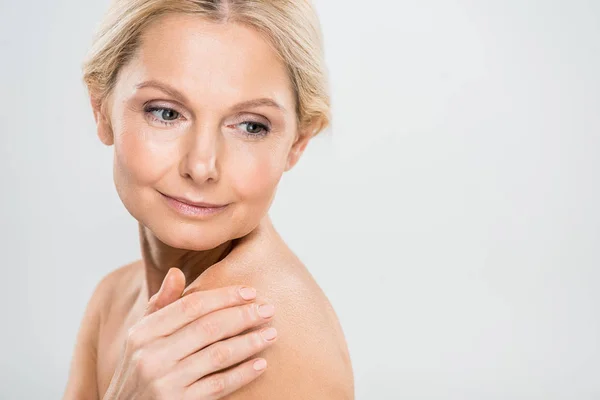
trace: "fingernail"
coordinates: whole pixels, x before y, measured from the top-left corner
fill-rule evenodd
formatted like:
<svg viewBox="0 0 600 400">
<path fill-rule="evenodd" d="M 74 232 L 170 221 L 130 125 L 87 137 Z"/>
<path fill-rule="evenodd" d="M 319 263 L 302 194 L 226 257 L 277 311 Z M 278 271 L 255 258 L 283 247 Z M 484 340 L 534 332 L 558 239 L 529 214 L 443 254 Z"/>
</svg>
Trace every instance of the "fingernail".
<svg viewBox="0 0 600 400">
<path fill-rule="evenodd" d="M 259 359 L 253 363 L 253 367 L 256 371 L 260 371 L 265 369 L 267 365 L 267 364 L 266 360 L 262 359 Z"/>
<path fill-rule="evenodd" d="M 259 306 L 257 310 L 259 315 L 264 318 L 268 318 L 274 315 L 274 306 L 271 304 L 263 304 Z"/>
<path fill-rule="evenodd" d="M 275 328 L 271 327 L 261 331 L 261 335 L 265 340 L 270 341 L 276 338 L 277 334 L 277 332 Z"/>
<path fill-rule="evenodd" d="M 256 291 L 254 288 L 248 287 L 244 287 L 240 289 L 239 292 L 242 298 L 246 300 L 251 300 L 255 298 L 256 296 Z"/>
</svg>

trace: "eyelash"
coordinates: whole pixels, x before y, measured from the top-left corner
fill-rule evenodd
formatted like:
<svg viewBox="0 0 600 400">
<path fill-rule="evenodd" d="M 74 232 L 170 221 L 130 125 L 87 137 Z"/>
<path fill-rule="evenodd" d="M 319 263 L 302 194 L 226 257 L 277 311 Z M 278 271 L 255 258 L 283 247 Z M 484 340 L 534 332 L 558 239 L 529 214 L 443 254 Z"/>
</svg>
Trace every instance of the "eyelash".
<svg viewBox="0 0 600 400">
<path fill-rule="evenodd" d="M 154 117 L 152 113 L 156 111 L 172 111 L 180 115 L 176 110 L 169 108 L 165 107 L 151 106 L 147 106 L 144 110 L 147 115 L 148 113 L 152 120 L 161 123 L 161 124 L 166 126 L 170 126 L 174 125 L 178 118 L 175 120 L 171 121 L 167 121 L 159 119 L 155 117 Z"/>
<path fill-rule="evenodd" d="M 167 121 L 159 119 L 153 116 L 152 112 L 161 111 L 172 111 L 180 116 L 181 114 L 172 108 L 156 106 L 147 106 L 144 110 L 147 115 L 148 113 L 152 120 L 157 122 L 165 126 L 173 126 L 179 118 L 172 121 Z M 266 136 L 270 132 L 270 128 L 266 125 L 257 121 L 247 120 L 237 124 L 229 125 L 227 126 L 233 126 L 247 124 L 253 124 L 258 126 L 262 129 L 262 133 L 251 133 L 244 130 L 244 135 L 248 136 L 253 138 Z"/>
</svg>

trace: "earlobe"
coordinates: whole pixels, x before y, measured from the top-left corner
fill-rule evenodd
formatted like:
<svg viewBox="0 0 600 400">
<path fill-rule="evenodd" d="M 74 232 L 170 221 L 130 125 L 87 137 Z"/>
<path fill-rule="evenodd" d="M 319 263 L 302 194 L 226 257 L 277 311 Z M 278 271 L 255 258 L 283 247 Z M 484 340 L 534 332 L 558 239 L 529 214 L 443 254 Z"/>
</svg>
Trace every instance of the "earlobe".
<svg viewBox="0 0 600 400">
<path fill-rule="evenodd" d="M 288 155 L 288 159 L 286 164 L 285 171 L 287 171 L 294 167 L 300 158 L 306 148 L 307 145 L 312 136 L 308 134 L 304 133 L 305 134 L 299 134 L 295 142 L 292 146 Z"/>
<path fill-rule="evenodd" d="M 103 144 L 110 146 L 114 144 L 114 136 L 110 125 L 106 119 L 102 117 L 100 121 L 97 125 L 97 133 L 99 137 Z"/>
<path fill-rule="evenodd" d="M 110 122 L 106 116 L 104 115 L 103 108 L 100 103 L 94 99 L 95 98 L 90 97 L 90 102 L 92 107 L 95 123 L 96 121 L 97 134 L 102 143 L 108 146 L 112 145 L 114 142 L 114 138 Z"/>
<path fill-rule="evenodd" d="M 294 167 L 302 155 L 307 146 L 309 141 L 315 136 L 319 129 L 320 120 L 314 120 L 308 124 L 302 129 L 298 133 L 296 140 L 292 146 L 289 153 L 288 158 L 286 165 L 285 171 L 287 171 Z"/>
</svg>

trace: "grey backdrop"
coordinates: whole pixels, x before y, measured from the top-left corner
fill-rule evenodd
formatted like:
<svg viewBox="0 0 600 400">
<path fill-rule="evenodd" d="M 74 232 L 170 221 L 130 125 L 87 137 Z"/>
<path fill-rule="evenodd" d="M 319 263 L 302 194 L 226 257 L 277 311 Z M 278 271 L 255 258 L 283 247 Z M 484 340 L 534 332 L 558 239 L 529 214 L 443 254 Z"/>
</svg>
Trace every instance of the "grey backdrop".
<svg viewBox="0 0 600 400">
<path fill-rule="evenodd" d="M 600 399 L 600 270 L 599 154 L 600 146 L 600 1 L 448 1 L 436 0 L 368 2 L 355 0 L 322 0 L 317 3 L 325 35 L 334 102 L 334 129 L 312 142 L 297 168 L 285 176 L 271 214 L 278 228 L 324 288 L 339 315 L 348 340 L 355 370 L 357 399 Z M 0 399 L 48 399 L 61 397 L 82 312 L 95 284 L 108 272 L 139 256 L 136 226 L 119 201 L 111 180 L 111 152 L 95 136 L 93 119 L 80 77 L 80 64 L 108 1 L 44 0 L 0 1 L 0 225 L 2 265 L 0 351 Z"/>
</svg>

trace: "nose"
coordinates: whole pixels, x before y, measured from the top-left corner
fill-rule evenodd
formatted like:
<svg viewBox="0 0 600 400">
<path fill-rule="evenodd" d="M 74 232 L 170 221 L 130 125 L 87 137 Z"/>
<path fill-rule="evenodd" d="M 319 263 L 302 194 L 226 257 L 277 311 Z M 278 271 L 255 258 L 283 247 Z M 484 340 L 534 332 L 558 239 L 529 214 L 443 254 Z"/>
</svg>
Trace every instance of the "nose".
<svg viewBox="0 0 600 400">
<path fill-rule="evenodd" d="M 184 149 L 182 158 L 179 167 L 180 176 L 192 180 L 195 184 L 200 184 L 217 181 L 219 177 L 218 157 L 220 142 L 217 130 L 211 130 L 204 128 L 198 131 L 192 132 L 188 135 L 188 140 L 183 142 Z"/>
</svg>

